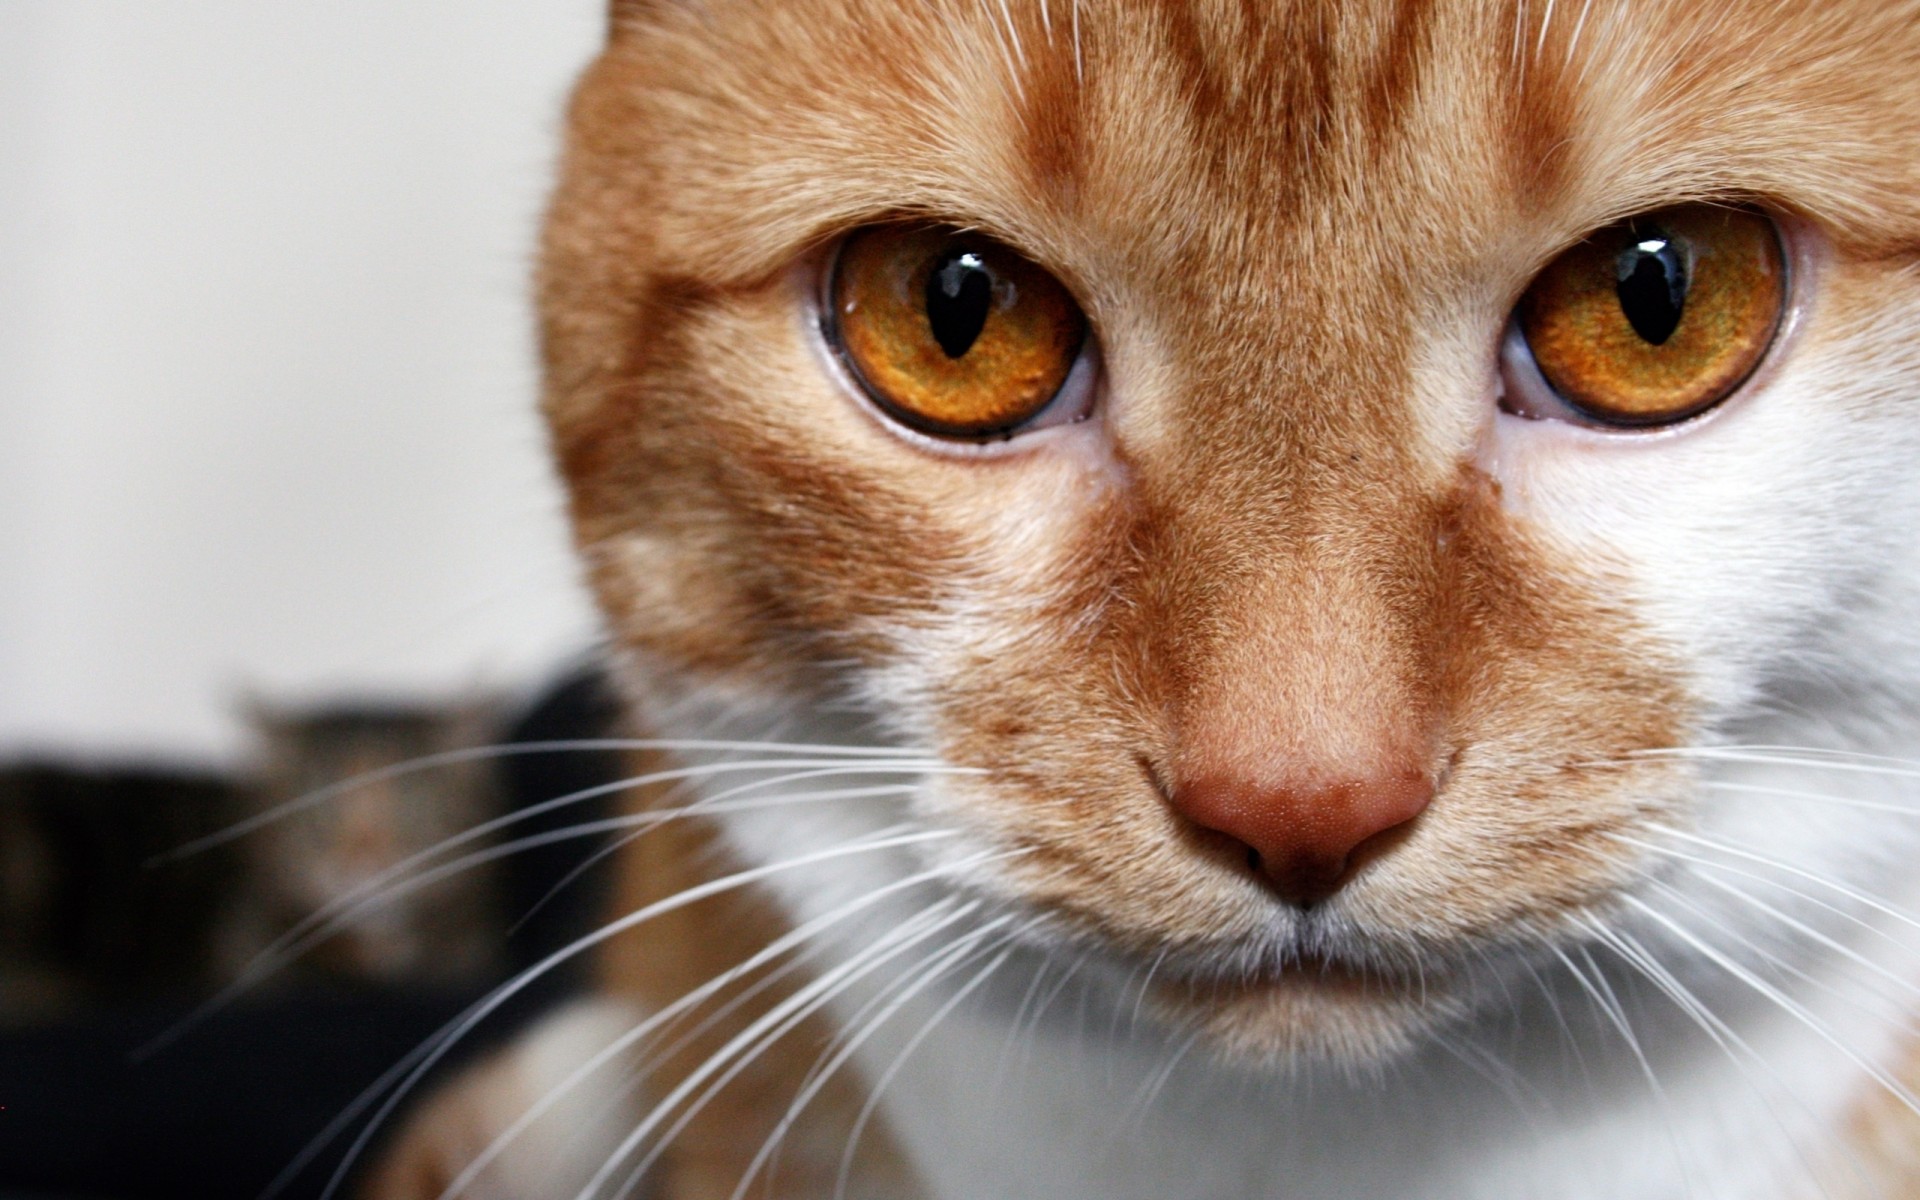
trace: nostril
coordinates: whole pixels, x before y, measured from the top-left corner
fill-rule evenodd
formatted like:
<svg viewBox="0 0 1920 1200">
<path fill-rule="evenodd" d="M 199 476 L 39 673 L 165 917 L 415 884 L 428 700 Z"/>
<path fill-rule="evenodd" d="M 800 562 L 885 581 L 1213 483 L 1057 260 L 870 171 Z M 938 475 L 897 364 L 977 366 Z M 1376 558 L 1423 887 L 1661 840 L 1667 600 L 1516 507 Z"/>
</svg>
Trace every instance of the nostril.
<svg viewBox="0 0 1920 1200">
<path fill-rule="evenodd" d="M 1362 866 L 1399 840 L 1432 800 L 1433 786 L 1425 776 L 1409 773 L 1348 779 L 1328 784 L 1261 786 L 1237 779 L 1214 777 L 1194 780 L 1164 792 L 1171 806 L 1194 824 L 1230 838 L 1244 847 L 1246 865 L 1287 901 L 1306 908 L 1331 896 L 1350 881 Z"/>
</svg>

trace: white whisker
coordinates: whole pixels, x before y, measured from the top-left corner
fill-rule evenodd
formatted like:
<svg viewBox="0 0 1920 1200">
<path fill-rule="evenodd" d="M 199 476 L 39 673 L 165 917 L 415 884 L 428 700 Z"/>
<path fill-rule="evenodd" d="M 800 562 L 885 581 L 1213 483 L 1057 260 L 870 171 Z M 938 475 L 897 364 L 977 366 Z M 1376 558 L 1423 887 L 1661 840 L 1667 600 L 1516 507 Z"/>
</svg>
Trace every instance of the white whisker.
<svg viewBox="0 0 1920 1200">
<path fill-rule="evenodd" d="M 789 931 L 741 962 L 661 1008 L 575 1069 L 512 1122 L 442 1190 L 437 1200 L 451 1200 L 530 1126 L 581 1083 L 655 1031 L 667 1028 L 679 1017 L 752 972 L 889 897 L 975 866 L 1017 855 L 1016 851 L 975 855 L 950 865 L 910 875 L 867 893 Z M 927 906 L 901 924 L 908 925 L 954 906 L 950 897 Z M 661 1057 L 672 1054 L 671 1047 Z"/>
<path fill-rule="evenodd" d="M 472 1029 L 512 997 L 555 968 L 618 935 L 665 914 L 706 899 L 782 873 L 854 855 L 930 842 L 956 836 L 950 830 L 923 830 L 905 833 L 884 829 L 870 838 L 740 871 L 686 889 L 619 918 L 557 950 L 509 979 L 448 1023 L 422 1045 L 431 1047 L 382 1103 L 356 1137 L 322 1193 L 321 1200 L 331 1200 L 377 1130 L 433 1066 Z M 363 1092 L 350 1108 L 363 1111 L 377 1093 Z M 284 1171 L 280 1186 L 293 1177 Z"/>
<path fill-rule="evenodd" d="M 719 797 L 743 794 L 756 788 L 750 784 L 677 808 L 657 809 L 568 826 L 486 848 L 433 867 L 410 878 L 394 883 L 398 868 L 389 869 L 346 892 L 304 919 L 257 956 L 256 961 L 277 953 L 284 960 L 298 957 L 318 942 L 372 910 L 453 875 L 529 849 L 614 832 L 624 834 L 610 850 L 624 846 L 667 823 L 692 815 L 718 815 L 840 800 L 907 796 L 916 790 L 912 785 L 799 793 L 758 799 L 725 801 Z M 430 853 L 422 852 L 399 866 L 417 867 Z M 273 970 L 256 971 L 250 963 L 243 984 Z M 804 777 L 788 776 L 768 783 L 767 787 Z M 451 839 L 441 847 L 450 848 Z"/>
<path fill-rule="evenodd" d="M 1584 0 L 1581 9 L 1567 44 L 1564 57 L 1567 63 L 1571 65 L 1576 53 L 1590 13 L 1592 0 Z M 1584 66 L 1582 72 L 1584 76 Z"/>
<path fill-rule="evenodd" d="M 746 753 L 809 755 L 814 762 L 836 758 L 925 760 L 925 752 L 898 748 L 676 739 L 628 739 L 610 738 L 511 743 L 446 751 L 390 765 L 344 779 L 292 799 L 280 805 L 153 857 L 146 865 L 153 866 L 184 858 L 237 839 L 262 827 L 361 788 L 424 771 L 478 761 L 542 754 L 595 752 Z M 980 773 L 978 768 L 948 767 L 957 773 Z M 741 765 L 749 769 L 758 764 L 746 763 Z"/>
<path fill-rule="evenodd" d="M 1002 1080 L 1010 1064 L 1020 1031 L 1030 1010 L 1037 998 L 1051 962 L 1050 956 L 1043 954 L 1033 956 L 1033 970 L 1028 985 L 1008 1021 L 1006 1035 L 1003 1040 L 994 1077 L 996 1085 Z"/>
<path fill-rule="evenodd" d="M 1626 933 L 1609 930 L 1595 918 L 1588 917 L 1582 924 L 1590 934 L 1649 981 L 1706 1034 L 1723 1052 L 1732 1056 L 1736 1049 L 1753 1057 L 1758 1057 L 1743 1039 L 1688 988 L 1641 943 Z"/>
<path fill-rule="evenodd" d="M 1920 921 L 1894 908 L 1885 902 L 1851 887 L 1774 858 L 1741 848 L 1727 842 L 1706 838 L 1662 825 L 1649 825 L 1654 831 L 1698 845 L 1715 852 L 1755 863 L 1813 883 L 1871 908 L 1909 927 L 1920 930 Z M 1627 835 L 1615 833 L 1613 837 L 1623 842 L 1710 868 L 1719 866 L 1710 859 L 1693 856 Z"/>
<path fill-rule="evenodd" d="M 1076 84 L 1084 89 L 1085 81 L 1080 16 L 1080 8 L 1081 0 L 1072 0 L 1071 13 L 1072 33 L 1075 67 Z"/>
<path fill-rule="evenodd" d="M 1147 967 L 1137 989 L 1130 1017 L 1130 1028 L 1137 1029 L 1140 1021 L 1145 1000 L 1154 978 L 1170 951 L 1168 947 L 1163 947 L 1155 956 Z"/>
<path fill-rule="evenodd" d="M 1003 22 L 1001 18 L 1007 16 L 1005 0 L 977 0 L 998 47 L 1006 69 L 1006 77 L 1016 97 L 1024 102 L 1024 56 L 1020 48 L 1017 32 L 1013 30 L 1010 16 Z M 996 17 L 996 6 L 1000 15 Z"/>
<path fill-rule="evenodd" d="M 1020 66 L 1024 68 L 1026 64 L 1024 52 L 1015 22 L 1008 7 L 1007 0 L 997 0 L 1002 22 L 1016 58 Z"/>
<path fill-rule="evenodd" d="M 1829 1027 L 1796 1001 L 1723 952 L 1713 947 L 1669 916 L 1629 894 L 1622 897 L 1623 902 L 1635 908 L 1667 929 L 1725 971 L 1802 1023 L 1805 1028 L 1839 1052 L 1878 1083 L 1916 1115 L 1920 1117 L 1920 1104 L 1907 1089 L 1879 1067 L 1840 1040 Z"/>
<path fill-rule="evenodd" d="M 1903 816 L 1920 816 L 1920 806 L 1871 801 L 1787 788 L 1720 780 L 1703 781 L 1702 786 L 1711 790 L 1764 796 L 1768 798 L 1798 800 L 1893 814 Z"/>
<path fill-rule="evenodd" d="M 1632 751 L 1625 759 L 1595 761 L 1591 765 L 1622 765 L 1635 759 L 1668 758 L 1707 760 L 1759 765 L 1798 767 L 1899 778 L 1920 778 L 1920 760 L 1815 748 L 1755 745 L 1734 747 L 1672 747 Z"/>
<path fill-rule="evenodd" d="M 842 799 L 907 795 L 915 789 L 911 785 L 805 793 L 745 801 L 723 799 L 798 780 L 848 773 L 871 774 L 916 773 L 893 767 L 868 768 L 864 765 L 789 774 L 728 789 L 687 805 L 582 823 L 485 848 L 400 879 L 434 857 L 543 810 L 660 780 L 658 776 L 647 776 L 577 792 L 489 821 L 405 858 L 348 889 L 304 917 L 257 952 L 236 977 L 134 1053 L 138 1062 L 169 1046 L 255 986 L 336 933 L 370 913 L 454 875 L 534 848 L 616 832 L 626 832 L 611 851 L 670 821 L 691 814 L 708 815 Z M 678 778 L 691 778 L 679 772 L 663 773 Z M 599 859 L 592 855 L 583 868 Z"/>
<path fill-rule="evenodd" d="M 1874 974 L 1910 997 L 1920 998 L 1920 987 L 1896 974 L 1845 944 L 1770 904 L 1718 878 L 1696 873 L 1693 877 L 1764 913 L 1811 940 Z M 1871 924 L 1828 904 L 1789 889 L 1791 893 L 1875 932 L 1881 932 Z M 1666 886 L 1665 891 L 1673 894 L 1676 890 Z M 1904 945 L 1889 937 L 1897 945 Z"/>
<path fill-rule="evenodd" d="M 1669 899 L 1712 927 L 1714 931 L 1730 939 L 1735 948 L 1746 951 L 1775 974 L 1789 976 L 1822 993 L 1869 1012 L 1874 1010 L 1863 998 L 1851 995 L 1823 979 L 1819 978 L 1745 935 L 1677 889 L 1654 882 L 1653 886 Z M 1874 999 L 1894 1005 L 1897 1010 L 1891 1017 L 1905 1033 L 1912 1034 L 1917 1031 L 1898 1002 L 1875 990 L 1872 994 Z"/>
<path fill-rule="evenodd" d="M 868 1125 L 876 1114 L 883 1094 L 918 1048 L 975 987 L 982 983 L 1008 959 L 1013 951 L 1007 950 L 997 957 L 975 977 L 974 981 L 948 999 L 906 1043 L 890 1064 L 876 1079 L 849 1130 L 836 1177 L 834 1200 L 844 1200 L 858 1146 Z M 1014 931 L 1009 937 L 1018 937 L 1021 931 Z"/>
<path fill-rule="evenodd" d="M 893 996 L 877 1014 L 859 1026 L 857 1032 L 842 1038 L 823 1066 L 818 1060 L 808 1079 L 750 1162 L 728 1200 L 741 1200 L 807 1105 L 859 1048 L 916 996 L 980 951 L 980 943 L 1013 921 L 1009 914 L 981 926 L 942 950 L 933 961 L 916 964 L 919 978 Z M 943 1004 L 922 1034 L 927 1033 L 992 974 L 1012 952 L 1004 950 Z M 1018 934 L 1016 930 L 988 943 L 988 949 L 1003 944 Z M 894 1065 L 906 1060 L 903 1054 Z"/>
<path fill-rule="evenodd" d="M 1142 1085 L 1137 1088 L 1128 1105 L 1138 1122 L 1144 1122 L 1152 1107 L 1168 1084 L 1182 1062 L 1206 1033 L 1205 1028 L 1197 1026 L 1171 1048 L 1166 1059 Z"/>
<path fill-rule="evenodd" d="M 507 931 L 509 938 L 547 904 L 596 865 L 638 840 L 658 824 L 689 815 L 712 815 L 834 800 L 902 798 L 912 796 L 920 790 L 918 785 L 878 785 L 869 787 L 784 795 L 766 800 L 722 802 L 715 796 L 671 809 L 649 808 L 647 813 L 666 814 L 659 821 L 639 826 L 583 859 L 552 885 Z"/>
<path fill-rule="evenodd" d="M 1640 1069 L 1658 1103 L 1665 1107 L 1669 1105 L 1665 1091 L 1653 1069 L 1624 1011 L 1619 1006 L 1610 988 L 1602 991 L 1601 984 L 1588 979 L 1566 952 L 1557 946 L 1549 944 L 1549 948 L 1606 1020 L 1621 1036 Z M 1596 977 L 1601 973 L 1595 968 Z"/>
<path fill-rule="evenodd" d="M 1589 918 L 1588 927 L 1608 948 L 1641 974 L 1703 1030 L 1747 1082 L 1777 1128 L 1786 1139 L 1800 1165 L 1821 1193 L 1825 1195 L 1824 1180 L 1815 1169 L 1792 1125 L 1781 1116 L 1774 1102 L 1774 1092 L 1786 1096 L 1802 1113 L 1811 1116 L 1811 1111 L 1763 1057 L 1661 962 L 1645 945 L 1626 932 L 1606 929 L 1597 919 Z M 1676 1161 L 1684 1175 L 1691 1175 L 1677 1136 L 1673 1139 Z M 1757 1066 L 1772 1087 L 1762 1088 L 1752 1069 Z M 1668 1130 L 1678 1127 L 1669 1108 Z"/>
<path fill-rule="evenodd" d="M 712 1077 L 719 1075 L 659 1139 L 659 1144 L 634 1167 L 615 1194 L 626 1195 L 703 1106 L 773 1043 L 809 1018 L 860 978 L 947 926 L 968 917 L 981 906 L 977 900 L 957 908 L 925 930 L 893 930 L 787 997 L 727 1042 L 655 1104 L 650 1114 L 618 1145 L 599 1170 L 577 1194 L 575 1200 L 593 1200 L 613 1174 L 675 1107 L 688 1099 Z"/>
</svg>

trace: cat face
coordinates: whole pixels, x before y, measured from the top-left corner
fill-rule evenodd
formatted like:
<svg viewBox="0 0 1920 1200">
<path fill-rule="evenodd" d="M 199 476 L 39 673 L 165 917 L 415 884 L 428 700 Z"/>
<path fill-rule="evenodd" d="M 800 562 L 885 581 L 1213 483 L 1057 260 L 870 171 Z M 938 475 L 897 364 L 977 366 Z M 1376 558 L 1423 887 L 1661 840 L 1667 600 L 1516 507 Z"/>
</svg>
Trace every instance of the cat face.
<svg viewBox="0 0 1920 1200">
<path fill-rule="evenodd" d="M 1900 460 L 1915 441 L 1920 164 L 1907 132 L 1920 126 L 1920 22 L 1894 4 L 1747 12 L 1739 4 L 1195 3 L 1190 0 L 902 5 L 874 0 L 617 5 L 614 37 L 578 92 L 541 275 L 550 417 L 581 546 L 617 640 L 641 661 L 640 693 L 706 693 L 789 716 L 851 694 L 897 738 L 976 772 L 930 783 L 915 812 L 973 848 L 1019 852 L 966 875 L 964 888 L 1041 919 L 1031 937 L 1077 940 L 1152 969 L 1159 1005 L 1243 1054 L 1380 1057 L 1476 999 L 1475 965 L 1569 938 L 1661 866 L 1644 848 L 1652 830 L 1751 826 L 1702 800 L 1690 758 L 1657 752 L 1765 729 L 1780 696 L 1820 693 L 1833 722 L 1886 714 L 1870 698 L 1918 675 L 1887 611 L 1912 596 L 1903 533 L 1915 497 Z M 1592 320 L 1635 329 L 1628 357 L 1695 337 L 1698 351 L 1651 401 Z M 1719 234 L 1674 234 L 1733 211 L 1762 262 L 1707 296 Z M 1810 865 L 1840 853 L 1858 831 L 1831 823 L 1790 838 Z M 964 361 L 995 336 L 1012 358 Z"/>
</svg>

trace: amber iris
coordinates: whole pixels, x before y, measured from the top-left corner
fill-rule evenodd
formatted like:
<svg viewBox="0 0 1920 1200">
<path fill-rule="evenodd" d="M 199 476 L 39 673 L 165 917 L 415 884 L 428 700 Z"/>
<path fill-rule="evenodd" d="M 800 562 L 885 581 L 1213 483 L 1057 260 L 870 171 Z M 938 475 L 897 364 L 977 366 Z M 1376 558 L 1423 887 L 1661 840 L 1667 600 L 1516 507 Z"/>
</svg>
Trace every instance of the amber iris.
<svg viewBox="0 0 1920 1200">
<path fill-rule="evenodd" d="M 1596 422 L 1624 426 L 1652 426 L 1680 421 L 1708 409 L 1733 392 L 1761 361 L 1781 325 L 1786 293 L 1786 263 L 1777 229 L 1766 216 L 1744 209 L 1691 205 L 1652 212 L 1599 230 L 1555 260 L 1534 281 L 1519 306 L 1519 327 L 1544 378 L 1566 403 Z"/>
<path fill-rule="evenodd" d="M 1003 245 L 982 236 L 937 227 L 881 226 L 858 231 L 840 247 L 829 286 L 829 332 L 867 392 L 892 416 L 914 429 L 944 437 L 983 438 L 1009 434 L 1044 410 L 1068 378 L 1086 337 L 1086 317 L 1062 284 L 1039 266 Z"/>
</svg>

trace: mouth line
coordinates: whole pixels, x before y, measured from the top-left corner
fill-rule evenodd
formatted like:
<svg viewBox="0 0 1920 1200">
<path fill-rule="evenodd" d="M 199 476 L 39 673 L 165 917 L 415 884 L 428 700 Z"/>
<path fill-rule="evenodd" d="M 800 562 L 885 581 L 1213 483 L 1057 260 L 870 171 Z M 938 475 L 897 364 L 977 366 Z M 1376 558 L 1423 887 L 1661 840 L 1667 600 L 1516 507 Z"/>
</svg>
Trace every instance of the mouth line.
<svg viewBox="0 0 1920 1200">
<path fill-rule="evenodd" d="M 1440 964 L 1383 963 L 1381 956 L 1345 953 L 1297 944 L 1263 948 L 1255 952 L 1244 946 L 1216 946 L 1172 964 L 1167 975 L 1187 987 L 1199 989 L 1264 990 L 1276 988 L 1323 987 L 1346 991 L 1382 991 L 1400 993 L 1423 991 L 1448 973 Z"/>
<path fill-rule="evenodd" d="M 1223 938 L 1140 937 L 1137 931 L 1052 925 L 1052 933 L 1106 963 L 1117 978 L 1132 977 L 1134 986 L 1162 987 L 1192 994 L 1322 989 L 1422 997 L 1430 991 L 1446 991 L 1466 965 L 1457 947 L 1426 946 L 1373 936 L 1301 913 L 1306 923 Z M 1049 937 L 1044 943 L 1057 947 L 1060 943 Z"/>
<path fill-rule="evenodd" d="M 1246 986 L 1257 988 L 1277 988 L 1307 986 L 1344 991 L 1380 991 L 1404 993 L 1423 986 L 1419 976 L 1410 971 L 1385 969 L 1377 964 L 1310 952 L 1288 959 L 1276 967 L 1251 973 L 1246 979 Z"/>
</svg>

